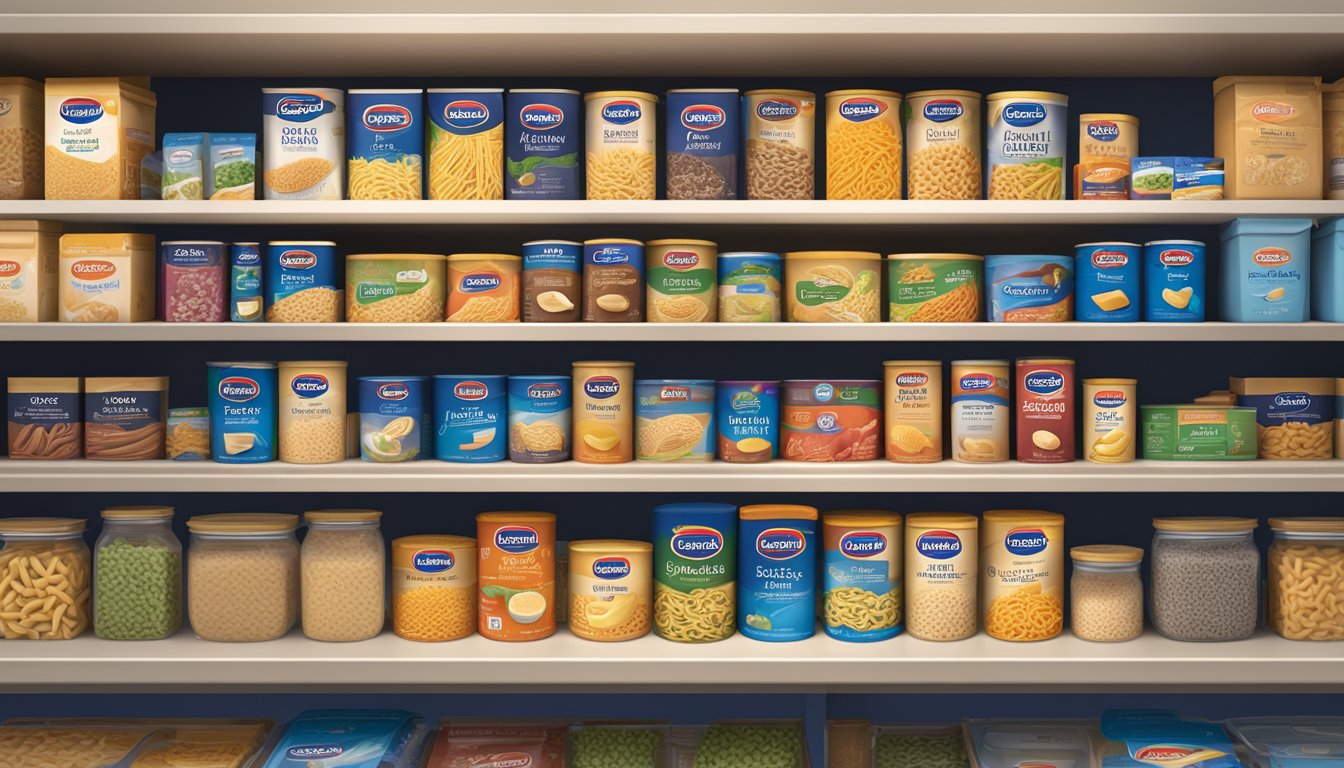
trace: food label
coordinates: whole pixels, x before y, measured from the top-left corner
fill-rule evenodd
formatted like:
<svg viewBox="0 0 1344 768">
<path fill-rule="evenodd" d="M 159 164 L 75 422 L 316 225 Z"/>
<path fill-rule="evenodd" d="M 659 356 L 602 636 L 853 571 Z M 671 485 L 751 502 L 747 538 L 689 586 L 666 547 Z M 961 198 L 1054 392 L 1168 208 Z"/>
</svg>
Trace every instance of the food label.
<svg viewBox="0 0 1344 768">
<path fill-rule="evenodd" d="M 573 459 L 582 463 L 603 464 L 631 462 L 634 457 L 632 426 L 634 415 L 634 384 L 632 378 L 633 366 L 576 366 L 573 371 L 574 433 Z"/>
<path fill-rule="evenodd" d="M 1185 406 L 1141 406 L 1140 411 L 1143 424 L 1143 459 L 1155 460 L 1198 461 L 1251 460 L 1257 457 L 1257 436 L 1256 411 L 1251 408 Z"/>
<path fill-rule="evenodd" d="M 82 424 L 80 408 L 80 397 L 76 380 L 74 392 L 10 392 L 7 397 L 9 458 L 14 459 L 56 460 L 79 458 L 82 454 Z"/>
<path fill-rule="evenodd" d="M 668 199 L 735 199 L 737 195 L 737 163 L 742 132 L 740 124 L 740 100 L 738 92 L 734 91 L 670 91 L 667 95 L 667 129 L 666 182 Z"/>
<path fill-rule="evenodd" d="M 255 463 L 272 461 L 276 459 L 278 406 L 277 401 L 278 378 L 275 366 L 238 366 L 210 365 L 208 369 L 211 449 L 215 461 L 223 463 Z"/>
<path fill-rule="evenodd" d="M 891 362 L 884 365 L 885 374 L 884 385 L 886 433 L 887 437 L 886 456 L 891 461 L 901 463 L 931 463 L 943 460 L 942 422 L 943 404 L 941 363 L 909 363 Z"/>
<path fill-rule="evenodd" d="M 1084 411 L 1083 434 L 1085 457 L 1088 461 L 1100 463 L 1122 463 L 1134 461 L 1138 430 L 1137 420 L 1136 385 L 1133 381 L 1115 380 L 1084 380 Z"/>
<path fill-rule="evenodd" d="M 656 96 L 621 91 L 615 95 L 589 94 L 586 98 L 586 159 L 584 170 L 588 200 L 650 200 L 656 197 Z"/>
<path fill-rule="evenodd" d="M 980 320 L 982 302 L 980 288 L 983 281 L 983 261 L 979 259 L 951 259 L 931 257 L 924 259 L 889 259 L 889 321 L 894 322 L 975 322 Z"/>
<path fill-rule="evenodd" d="M 815 96 L 811 93 L 793 92 L 754 91 L 746 94 L 746 190 L 748 199 L 813 199 L 815 191 L 814 141 L 816 112 Z"/>
<path fill-rule="evenodd" d="M 905 101 L 908 199 L 945 200 L 978 200 L 982 197 L 981 146 L 981 99 L 979 94 L 965 91 L 949 91 L 909 95 Z"/>
<path fill-rule="evenodd" d="M 1074 461 L 1074 418 L 1075 398 L 1074 363 L 1071 359 L 1041 360 L 1019 359 L 1017 363 L 1016 397 L 1017 403 L 1017 460 L 1026 463 L 1057 463 Z"/>
<path fill-rule="evenodd" d="M 1029 94 L 990 95 L 986 114 L 988 127 L 986 161 L 986 183 L 989 199 L 1036 200 L 1061 200 L 1066 198 L 1065 183 L 1067 130 L 1066 126 L 1067 98 L 1055 94 L 1039 93 Z"/>
<path fill-rule="evenodd" d="M 989 256 L 986 260 L 986 291 L 989 303 L 987 314 L 989 320 L 996 322 L 1067 322 L 1073 319 L 1074 280 L 1071 257 L 1031 256 Z"/>
<path fill-rule="evenodd" d="M 571 434 L 572 407 L 571 382 L 569 377 L 511 376 L 508 382 L 509 428 L 509 456 L 511 461 L 523 463 L 551 463 L 569 459 L 572 445 Z"/>
<path fill-rule="evenodd" d="M 682 642 L 709 642 L 729 637 L 735 630 L 737 543 L 736 511 L 732 508 L 697 510 L 678 505 L 670 509 L 656 508 L 654 516 L 654 575 L 658 597 L 655 601 L 655 631 L 664 638 Z"/>
<path fill-rule="evenodd" d="M 1141 247 L 1131 243 L 1100 243 L 1077 245 L 1075 260 L 1077 303 L 1076 319 L 1089 322 L 1136 322 L 1141 319 L 1139 293 L 1141 262 Z"/>
<path fill-rule="evenodd" d="M 902 579 L 901 551 L 898 524 L 854 527 L 823 524 L 824 591 L 823 600 L 823 624 L 827 634 L 838 639 L 853 642 L 872 642 L 893 637 L 901 631 L 901 609 L 899 603 Z"/>
<path fill-rule="evenodd" d="M 658 461 L 711 461 L 714 456 L 714 415 L 715 385 L 712 380 L 646 380 L 636 382 L 636 459 Z"/>
<path fill-rule="evenodd" d="M 983 535 L 980 555 L 981 581 L 981 607 L 986 633 L 1001 640 L 1030 641 L 1047 639 L 1060 634 L 1063 625 L 1064 565 L 1063 523 L 1044 520 L 994 521 L 982 520 Z"/>
<path fill-rule="evenodd" d="M 568 579 L 569 610 L 568 625 L 572 633 L 585 639 L 601 641 L 621 641 L 643 636 L 649 632 L 653 600 L 652 591 L 651 554 L 647 544 L 643 550 L 633 548 L 626 551 L 606 553 L 587 553 L 573 547 L 569 550 Z"/>
<path fill-rule="evenodd" d="M 501 461 L 507 456 L 506 397 L 504 376 L 463 377 L 459 376 L 434 376 L 434 407 L 436 416 L 435 457 L 440 460 L 467 463 L 479 463 Z"/>
<path fill-rule="evenodd" d="M 825 462 L 838 461 L 861 461 L 879 458 L 881 450 L 879 443 L 881 410 L 880 381 L 849 382 L 787 381 L 783 383 L 782 431 L 782 456 L 788 460 Z"/>
<path fill-rule="evenodd" d="M 428 445 L 429 423 L 426 417 L 425 398 L 426 381 L 424 377 L 390 378 L 361 378 L 359 379 L 360 453 L 362 460 L 376 462 L 395 462 L 415 460 Z"/>
<path fill-rule="evenodd" d="M 1123 115 L 1109 115 L 1095 116 L 1083 115 L 1080 119 L 1078 180 L 1081 199 L 1119 200 L 1130 199 L 1130 185 L 1131 161 L 1137 154 L 1138 144 L 1138 119 Z"/>
<path fill-rule="evenodd" d="M 267 244 L 267 260 L 262 271 L 265 283 L 266 319 L 271 322 L 338 322 L 340 317 L 340 289 L 336 284 L 337 258 L 335 246 L 329 243 L 274 243 Z"/>
<path fill-rule="evenodd" d="M 699 322 L 714 321 L 717 313 L 717 267 L 714 247 L 695 244 L 675 244 L 671 245 L 650 245 L 647 249 L 648 322 Z"/>
<path fill-rule="evenodd" d="M 951 369 L 951 423 L 952 457 L 958 461 L 977 463 L 1007 461 L 1009 457 L 1009 408 L 1010 376 L 1007 361 L 977 361 L 959 362 L 953 361 Z"/>
<path fill-rule="evenodd" d="M 522 257 L 523 279 L 522 318 L 524 322 L 578 322 L 583 311 L 582 286 L 582 246 L 576 243 L 539 242 L 524 244 Z"/>
<path fill-rule="evenodd" d="M 579 187 L 580 149 L 581 98 L 577 92 L 510 91 L 506 98 L 505 170 L 505 194 L 507 199 L 545 199 L 576 200 L 583 196 Z"/>
<path fill-rule="evenodd" d="M 719 255 L 719 322 L 778 322 L 780 318 L 781 287 L 782 283 L 781 260 L 777 253 L 732 253 Z"/>
<path fill-rule="evenodd" d="M 716 420 L 718 428 L 718 457 L 725 461 L 737 463 L 752 463 L 767 462 L 778 455 L 780 420 L 779 382 L 771 381 L 745 382 L 721 382 L 716 386 Z"/>
<path fill-rule="evenodd" d="M 1153 241 L 1145 244 L 1143 253 L 1145 285 L 1144 320 L 1151 322 L 1199 322 L 1205 319 L 1205 248 L 1203 243 L 1184 241 Z"/>
<path fill-rule="evenodd" d="M 584 245 L 584 322 L 641 322 L 644 318 L 644 245 L 637 243 L 593 243 Z"/>
<path fill-rule="evenodd" d="M 739 632 L 753 639 L 776 642 L 806 639 L 815 633 L 815 573 L 817 561 L 815 550 L 815 521 L 786 519 L 782 520 L 741 520 L 739 528 L 742 544 L 739 550 Z"/>
<path fill-rule="evenodd" d="M 303 90 L 263 89 L 264 191 L 268 199 L 341 200 L 345 191 L 346 142 L 344 119 L 344 92 L 339 89 L 313 88 Z"/>
<path fill-rule="evenodd" d="M 905 532 L 907 627 L 911 634 L 922 639 L 946 641 L 960 639 L 976 632 L 977 531 L 974 527 L 951 530 L 941 527 L 922 527 L 908 521 Z"/>
<path fill-rule="evenodd" d="M 230 257 L 230 322 L 254 322 L 262 320 L 263 305 L 261 257 L 257 243 L 236 243 L 231 246 Z"/>
<path fill-rule="evenodd" d="M 165 416 L 165 392 L 157 390 L 139 391 L 128 390 L 112 392 L 86 392 L 84 396 L 85 408 L 85 449 L 85 459 L 130 460 L 162 459 L 164 454 Z"/>
<path fill-rule="evenodd" d="M 539 639 L 553 634 L 556 626 L 555 611 L 555 523 L 536 520 L 534 515 L 518 516 L 516 521 L 508 515 L 491 515 L 492 519 L 478 520 L 479 632 L 492 640 L 519 641 Z"/>
</svg>

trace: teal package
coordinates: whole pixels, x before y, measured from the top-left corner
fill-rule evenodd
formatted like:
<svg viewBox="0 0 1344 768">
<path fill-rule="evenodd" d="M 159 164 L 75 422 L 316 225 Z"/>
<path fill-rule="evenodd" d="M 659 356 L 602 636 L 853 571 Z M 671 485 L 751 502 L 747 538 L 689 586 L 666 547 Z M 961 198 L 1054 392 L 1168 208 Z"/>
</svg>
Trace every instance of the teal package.
<svg viewBox="0 0 1344 768">
<path fill-rule="evenodd" d="M 302 713 L 290 723 L 265 764 L 265 768 L 309 768 L 338 765 L 342 768 L 414 768 L 419 765 L 433 731 L 422 718 L 409 712 L 394 710 L 310 710 Z"/>
<path fill-rule="evenodd" d="M 1314 319 L 1329 322 L 1344 322 L 1344 217 L 1321 221 L 1312 241 L 1312 278 L 1311 303 Z"/>
<path fill-rule="evenodd" d="M 508 445 L 506 421 L 507 377 L 502 375 L 468 376 L 449 376 L 434 376 L 435 457 L 444 461 L 467 463 L 484 463 L 501 461 L 506 458 Z"/>
<path fill-rule="evenodd" d="M 1222 244 L 1220 296 L 1224 321 L 1233 322 L 1306 322 L 1310 317 L 1310 242 L 1311 219 L 1281 219 L 1241 217 L 1224 226 L 1220 232 Z"/>
<path fill-rule="evenodd" d="M 272 362 L 208 362 L 210 429 L 212 457 L 218 463 L 244 464 L 269 462 L 276 459 L 278 406 L 278 384 L 277 365 Z"/>
<path fill-rule="evenodd" d="M 816 578 L 817 558 L 815 554 L 816 520 L 814 511 L 811 519 L 777 517 L 762 519 L 742 518 L 739 523 L 739 554 L 738 629 L 744 635 L 756 640 L 779 642 L 803 640 L 814 635 L 816 626 Z"/>
<path fill-rule="evenodd" d="M 1113 749 L 1103 753 L 1101 764 L 1103 768 L 1133 768 L 1178 764 L 1186 768 L 1242 768 L 1243 764 L 1236 756 L 1236 750 L 1220 724 L 1179 719 L 1175 712 L 1162 710 L 1109 710 L 1103 713 L 1101 720 L 1102 735 L 1106 740 L 1123 744 L 1124 752 L 1117 755 Z"/>
<path fill-rule="evenodd" d="M 262 319 L 263 298 L 262 293 L 262 262 L 258 242 L 241 242 L 231 244 L 230 259 L 230 297 L 229 302 L 230 322 L 256 322 Z"/>
</svg>

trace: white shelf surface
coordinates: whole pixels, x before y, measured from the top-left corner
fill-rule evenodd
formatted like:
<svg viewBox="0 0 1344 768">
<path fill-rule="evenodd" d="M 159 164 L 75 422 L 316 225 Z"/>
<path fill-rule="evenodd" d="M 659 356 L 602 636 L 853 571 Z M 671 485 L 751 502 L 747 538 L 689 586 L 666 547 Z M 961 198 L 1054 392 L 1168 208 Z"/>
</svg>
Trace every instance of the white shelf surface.
<svg viewBox="0 0 1344 768">
<path fill-rule="evenodd" d="M 1296 324 L 1256 323 L 883 323 L 868 324 L 744 323 L 419 323 L 392 324 L 364 323 L 305 324 L 253 323 L 22 323 L 0 324 L 0 341 L 54 342 L 532 342 L 907 342 L 1245 342 L 1249 341 L 1344 342 L 1344 323 L 1315 322 Z"/>
<path fill-rule="evenodd" d="M 1249 687 L 1344 690 L 1344 645 L 1288 641 L 1264 631 L 1250 640 L 1228 643 L 1181 643 L 1150 633 L 1133 642 L 1106 644 L 1084 642 L 1068 635 L 1038 643 L 1010 643 L 980 635 L 955 643 L 933 643 L 906 636 L 871 644 L 844 643 L 821 635 L 795 643 L 764 643 L 737 636 L 715 644 L 679 644 L 651 636 L 624 643 L 596 643 L 576 638 L 564 630 L 549 639 L 528 643 L 502 643 L 475 636 L 448 643 L 414 643 L 389 633 L 358 643 L 322 643 L 306 639 L 297 631 L 275 642 L 233 644 L 201 641 L 185 631 L 164 641 L 118 642 L 85 637 L 70 641 L 0 642 L 0 690 L 77 688 L 81 690 L 153 688 L 186 689 L 261 688 L 479 689 L 526 688 L 535 691 L 636 686 L 640 688 L 763 690 L 880 690 L 891 689 L 960 690 L 1046 688 L 1069 690 L 1129 689 L 1232 690 Z"/>
<path fill-rule="evenodd" d="M 42 201 L 0 201 L 0 219 L 39 219 L 106 224 L 257 225 L 261 224 L 371 226 L 429 225 L 501 226 L 505 225 L 662 224 L 684 227 L 716 225 L 884 225 L 901 226 L 1095 224 L 1100 225 L 1221 224 L 1242 216 L 1306 217 L 1315 218 L 1344 215 L 1344 200 L 1128 201 L 825 201 L 347 201 L 120 201 Z"/>
<path fill-rule="evenodd" d="M 607 466 L 568 462 L 546 465 L 512 463 L 466 464 L 430 460 L 386 465 L 355 460 L 323 465 L 299 465 L 276 462 L 250 465 L 160 461 L 17 461 L 0 459 L 0 491 L 19 492 L 228 492 L 532 492 L 763 493 L 850 492 L 1076 492 L 1344 492 L 1344 460 L 1310 461 L 1163 462 L 1147 461 L 1107 466 L 1082 461 L 1047 466 L 1017 463 L 971 464 L 948 461 L 925 465 L 902 465 L 882 460 L 845 463 L 810 463 L 778 460 L 762 464 L 736 464 L 719 461 L 699 464 L 631 463 Z"/>
</svg>

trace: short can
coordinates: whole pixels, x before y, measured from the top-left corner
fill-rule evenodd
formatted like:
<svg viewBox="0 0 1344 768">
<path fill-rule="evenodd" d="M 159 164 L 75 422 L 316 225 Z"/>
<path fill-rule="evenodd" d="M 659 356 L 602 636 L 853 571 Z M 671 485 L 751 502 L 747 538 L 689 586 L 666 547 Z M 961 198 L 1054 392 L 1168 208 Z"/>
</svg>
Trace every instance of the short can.
<svg viewBox="0 0 1344 768">
<path fill-rule="evenodd" d="M 165 459 L 172 461 L 205 461 L 210 459 L 212 455 L 210 444 L 210 408 L 194 408 L 170 408 L 167 419 L 167 432 L 165 444 Z"/>
<path fill-rule="evenodd" d="M 1145 242 L 1143 254 L 1144 274 L 1144 320 L 1151 322 L 1199 322 L 1205 320 L 1206 298 L 1206 252 L 1204 243 L 1191 240 L 1162 240 Z"/>
<path fill-rule="evenodd" d="M 1139 119 L 1131 115 L 1119 114 L 1084 114 L 1079 116 L 1078 190 L 1080 199 L 1103 200 L 1125 200 L 1130 198 L 1131 162 L 1138 154 L 1139 138 Z"/>
<path fill-rule="evenodd" d="M 952 458 L 957 461 L 973 463 L 1005 462 L 1009 460 L 1011 370 L 1008 360 L 954 360 L 951 364 L 950 384 L 950 433 Z"/>
<path fill-rule="evenodd" d="M 559 89 L 512 89 L 505 95 L 505 199 L 533 199 L 574 200 L 583 199 L 580 185 L 583 150 L 582 115 L 582 101 L 579 91 Z"/>
<path fill-rule="evenodd" d="M 875 380 L 790 380 L 782 382 L 781 455 L 790 461 L 831 462 L 874 460 L 881 457 L 882 382 Z"/>
<path fill-rule="evenodd" d="M 1119 242 L 1082 243 L 1075 247 L 1076 319 L 1085 322 L 1136 322 L 1141 319 L 1140 302 L 1141 246 L 1135 243 Z"/>
<path fill-rule="evenodd" d="M 588 93 L 585 97 L 586 119 L 586 157 L 585 172 L 588 200 L 651 200 L 656 198 L 656 173 L 657 95 L 636 91 L 603 91 Z"/>
<path fill-rule="evenodd" d="M 279 364 L 279 446 L 278 457 L 282 462 L 305 464 L 335 463 L 346 459 L 347 397 L 346 379 L 347 367 L 346 361 L 284 361 Z"/>
<path fill-rule="evenodd" d="M 432 200 L 501 200 L 504 196 L 504 94 L 501 88 L 448 88 L 427 90 L 428 118 L 426 123 L 428 152 L 427 196 Z"/>
<path fill-rule="evenodd" d="M 277 456 L 278 382 L 277 367 L 274 362 L 208 362 L 211 451 L 216 462 L 242 464 L 274 461 Z"/>
<path fill-rule="evenodd" d="M 652 628 L 653 587 L 652 546 L 649 542 L 618 540 L 571 541 L 568 546 L 568 625 L 571 633 L 585 640 L 608 642 L 631 640 L 648 635 Z"/>
<path fill-rule="evenodd" d="M 711 380 L 638 380 L 636 384 L 636 458 L 640 460 L 674 462 L 707 462 L 715 457 L 715 382 Z"/>
<path fill-rule="evenodd" d="M 672 200 L 724 200 L 737 198 L 739 149 L 742 135 L 739 90 L 731 88 L 672 89 L 666 93 L 666 198 Z"/>
<path fill-rule="evenodd" d="M 778 456 L 780 421 L 780 381 L 719 381 L 716 385 L 716 424 L 718 435 L 718 457 L 722 460 L 735 463 L 756 463 L 767 462 Z"/>
<path fill-rule="evenodd" d="M 522 261 L 518 255 L 473 253 L 469 254 L 453 254 L 447 257 L 448 288 L 447 317 L 448 322 L 482 322 L 486 323 L 515 322 L 520 321 L 520 276 Z"/>
<path fill-rule="evenodd" d="M 265 282 L 265 310 L 267 322 L 305 323 L 326 323 L 341 322 L 343 293 L 337 280 L 338 260 L 335 243 L 328 241 L 272 241 L 267 243 L 267 257 L 262 271 Z"/>
<path fill-rule="evenodd" d="M 1220 303 L 1223 319 L 1232 322 L 1263 322 L 1298 323 L 1310 320 L 1311 274 L 1311 233 L 1314 222 L 1310 219 L 1237 218 L 1220 229 L 1221 244 Z"/>
<path fill-rule="evenodd" d="M 581 463 L 598 464 L 626 463 L 634 460 L 634 443 L 633 426 L 635 406 L 634 363 L 622 361 L 576 361 L 573 365 L 573 459 Z"/>
<path fill-rule="evenodd" d="M 1107 378 L 1103 379 L 1084 379 L 1083 384 L 1083 427 L 1084 459 L 1096 463 L 1125 463 L 1134 461 L 1139 437 L 1137 411 L 1137 380 L 1126 378 Z"/>
<path fill-rule="evenodd" d="M 910 253 L 888 255 L 888 286 L 889 320 L 893 322 L 976 322 L 981 320 L 984 273 L 984 257 L 970 254 L 936 253 Z"/>
<path fill-rule="evenodd" d="M 868 89 L 851 89 L 827 92 L 826 97 L 825 141 L 826 147 L 826 200 L 898 200 L 902 198 L 902 176 L 903 146 L 901 106 L 901 94 L 893 91 Z"/>
<path fill-rule="evenodd" d="M 986 98 L 986 185 L 988 199 L 1025 200 L 1066 200 L 1068 121 L 1068 97 L 1062 94 L 1037 91 L 1008 91 L 989 94 Z"/>
<path fill-rule="evenodd" d="M 509 376 L 508 387 L 509 456 L 512 462 L 535 464 L 551 463 L 569 460 L 572 446 L 572 410 L 571 377 L 566 375 L 551 376 L 533 375 L 529 376 Z"/>
<path fill-rule="evenodd" d="M 418 200 L 423 198 L 424 139 L 427 132 L 424 123 L 424 93 L 422 89 L 352 89 L 347 92 L 348 200 Z"/>
<path fill-rule="evenodd" d="M 1074 428 L 1076 402 L 1075 387 L 1075 360 L 1067 358 L 1018 358 L 1016 365 L 1016 406 L 1017 460 L 1026 463 L 1062 463 L 1075 461 Z"/>
<path fill-rule="evenodd" d="M 373 462 L 401 462 L 423 458 L 422 452 L 428 452 L 430 431 L 426 402 L 427 376 L 380 376 L 358 378 L 359 428 L 359 452 L 363 460 Z"/>
<path fill-rule="evenodd" d="M 943 378 L 941 361 L 936 360 L 884 361 L 884 405 L 887 460 L 899 463 L 936 463 L 943 459 Z"/>
<path fill-rule="evenodd" d="M 228 318 L 225 295 L 228 266 L 225 243 L 217 241 L 164 241 L 160 245 L 159 305 L 162 319 L 166 322 L 225 322 Z"/>
<path fill-rule="evenodd" d="M 978 517 L 963 513 L 915 513 L 905 518 L 904 546 L 906 630 L 915 638 L 933 641 L 955 641 L 974 635 L 978 625 L 977 589 L 978 569 Z"/>
<path fill-rule="evenodd" d="M 503 461 L 507 456 L 506 401 L 506 377 L 502 375 L 434 375 L 435 458 L 445 461 L 464 463 L 485 463 Z"/>
<path fill-rule="evenodd" d="M 900 514 L 879 510 L 838 510 L 822 515 L 822 542 L 823 574 L 822 619 L 826 634 L 837 639 L 852 642 L 871 642 L 889 639 L 900 633 L 902 628 L 902 611 L 901 600 L 903 575 Z"/>
<path fill-rule="evenodd" d="M 1058 513 L 1032 510 L 989 510 L 983 516 L 979 564 L 981 571 L 981 614 L 986 633 L 997 639 L 1013 641 L 1035 641 L 1051 639 L 1062 633 L 1064 601 L 1064 516 Z"/>
<path fill-rule="evenodd" d="M 445 315 L 446 297 L 446 258 L 439 254 L 393 253 L 355 254 L 346 256 L 346 321 L 351 322 L 395 323 L 424 323 L 441 321 Z"/>
<path fill-rule="evenodd" d="M 265 199 L 310 200 L 341 200 L 344 192 L 345 144 L 344 91 L 332 88 L 263 88 L 264 189 Z"/>
<path fill-rule="evenodd" d="M 522 322 L 578 322 L 583 311 L 582 243 L 563 240 L 540 240 L 524 243 L 522 255 Z"/>
<path fill-rule="evenodd" d="M 1070 256 L 1036 255 L 988 255 L 986 259 L 986 319 L 993 322 L 1068 322 L 1074 318 L 1074 258 Z"/>
<path fill-rule="evenodd" d="M 738 631 L 752 639 L 773 642 L 783 642 L 803 640 L 813 636 L 816 628 L 816 573 L 818 561 L 815 548 L 818 513 L 815 507 L 784 504 L 761 504 L 741 507 L 739 511 L 739 572 Z"/>
<path fill-rule="evenodd" d="M 815 147 L 816 95 L 808 90 L 752 90 L 744 94 L 745 112 L 745 159 L 747 199 L 810 200 L 815 197 Z"/>
<path fill-rule="evenodd" d="M 263 269 L 260 244 L 253 242 L 237 242 L 230 245 L 229 319 L 233 322 L 254 322 L 263 320 Z"/>
<path fill-rule="evenodd" d="M 517 642 L 543 639 L 555 633 L 557 593 L 556 543 L 556 516 L 546 512 L 485 512 L 477 515 L 478 577 L 478 617 L 480 634 L 491 640 Z"/>
<path fill-rule="evenodd" d="M 913 200 L 978 200 L 982 198 L 981 141 L 981 125 L 982 95 L 976 92 L 961 90 L 930 90 L 907 94 L 903 107 L 906 123 L 907 198 Z"/>
<path fill-rule="evenodd" d="M 654 630 L 660 637 L 677 642 L 696 643 L 714 642 L 732 636 L 736 628 L 738 512 L 736 506 L 720 503 L 672 503 L 654 508 Z"/>
<path fill-rule="evenodd" d="M 795 322 L 873 323 L 881 320 L 881 275 L 882 258 L 878 253 L 850 251 L 809 251 L 785 253 L 785 275 L 788 285 L 787 303 L 789 320 Z"/>
<path fill-rule="evenodd" d="M 781 318 L 782 259 L 779 254 L 767 252 L 731 252 L 718 254 L 718 321 L 723 322 L 779 322 Z"/>
<path fill-rule="evenodd" d="M 401 638 L 423 642 L 441 642 L 463 638 L 475 633 L 477 625 L 477 547 L 475 538 L 449 535 L 419 535 L 394 539 L 391 543 L 391 628 Z"/>
<path fill-rule="evenodd" d="M 687 323 L 712 322 L 717 319 L 717 244 L 707 240 L 676 239 L 648 241 L 645 246 L 647 291 L 646 304 L 648 322 Z"/>
<path fill-rule="evenodd" d="M 584 281 L 584 307 L 583 320 L 589 322 L 643 322 L 645 306 L 644 253 L 645 243 L 637 240 L 609 238 L 584 241 L 583 275 Z"/>
</svg>

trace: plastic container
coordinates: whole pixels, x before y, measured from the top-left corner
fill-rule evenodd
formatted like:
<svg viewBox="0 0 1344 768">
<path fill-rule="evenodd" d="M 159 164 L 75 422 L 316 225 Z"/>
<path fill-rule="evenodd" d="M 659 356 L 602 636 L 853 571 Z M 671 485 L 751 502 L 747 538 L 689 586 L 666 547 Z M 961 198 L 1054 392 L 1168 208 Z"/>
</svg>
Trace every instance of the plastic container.
<svg viewBox="0 0 1344 768">
<path fill-rule="evenodd" d="M 1311 298 L 1313 318 L 1320 321 L 1335 322 L 1344 322 L 1344 217 L 1322 220 L 1312 237 L 1312 275 Z"/>
<path fill-rule="evenodd" d="M 1257 768 L 1332 768 L 1344 760 L 1344 717 L 1320 715 L 1301 716 L 1274 716 L 1230 719 L 1226 724 L 1228 733 L 1249 751 L 1252 762 L 1247 763 Z"/>
<path fill-rule="evenodd" d="M 305 635 L 311 639 L 325 641 L 358 641 L 376 636 L 382 631 L 385 615 L 386 558 L 379 523 L 382 513 L 376 510 L 331 509 L 310 511 L 304 515 L 309 528 L 304 540 L 301 552 L 301 586 L 302 624 Z"/>
<path fill-rule="evenodd" d="M 97 637 L 114 640 L 154 640 L 168 637 L 180 628 L 182 615 L 182 546 L 172 529 L 174 508 L 166 506 L 143 506 L 139 507 L 113 507 L 102 510 L 103 529 L 94 546 L 94 627 Z"/>
<path fill-rule="evenodd" d="M 197 516 L 187 521 L 191 536 L 188 558 L 188 611 L 193 632 L 203 640 L 227 642 L 251 642 L 278 639 L 290 631 L 299 615 L 300 549 L 295 534 L 299 517 L 287 514 L 234 513 Z"/>
<path fill-rule="evenodd" d="M 1238 218 L 1220 229 L 1222 245 L 1220 295 L 1223 319 L 1232 322 L 1306 322 L 1310 317 L 1310 241 L 1311 219 Z"/>
<path fill-rule="evenodd" d="M 10 577 L 0 584 L 0 603 L 7 612 L 16 610 L 25 615 L 17 621 L 9 619 L 0 622 L 0 639 L 63 640 L 76 638 L 86 630 L 90 622 L 90 552 L 83 539 L 85 520 L 53 517 L 28 517 L 0 519 L 0 570 Z M 64 584 L 36 584 L 54 570 L 66 569 Z M 45 607 L 48 600 L 52 600 L 52 608 Z M 32 592 L 25 595 L 19 588 Z"/>
<path fill-rule="evenodd" d="M 1275 537 L 1268 551 L 1267 568 L 1267 623 L 1272 630 L 1289 640 L 1344 640 L 1344 517 L 1282 517 L 1268 520 Z"/>
<path fill-rule="evenodd" d="M 1071 602 L 1071 631 L 1080 639 L 1099 642 L 1116 642 L 1136 639 L 1143 634 L 1143 585 L 1139 571 L 1144 551 L 1137 547 L 1101 544 L 1075 547 L 1070 550 L 1073 566 L 1070 588 Z"/>
<path fill-rule="evenodd" d="M 1258 523 L 1252 518 L 1218 517 L 1159 518 L 1153 520 L 1156 532 L 1151 551 L 1150 574 L 1151 587 L 1150 610 L 1153 627 L 1166 638 L 1187 641 L 1227 641 L 1245 639 L 1253 634 L 1257 624 L 1259 603 L 1260 555 L 1252 536 Z"/>
</svg>

